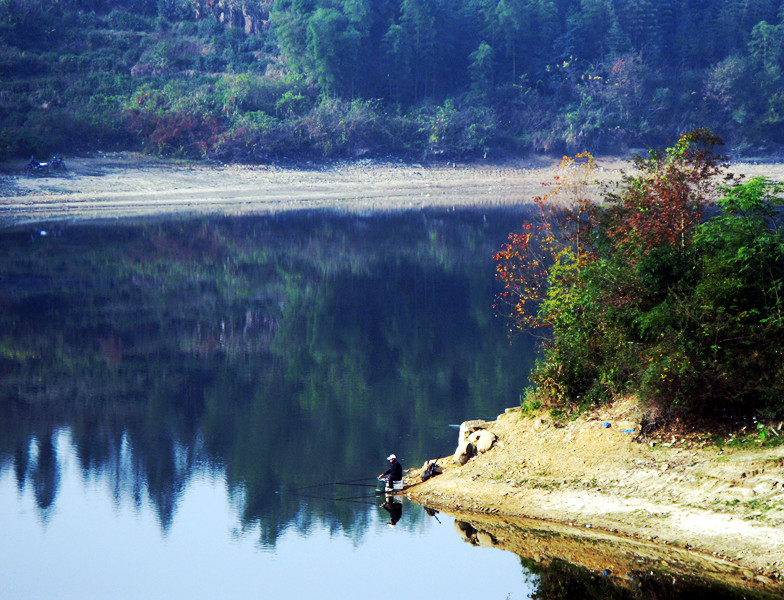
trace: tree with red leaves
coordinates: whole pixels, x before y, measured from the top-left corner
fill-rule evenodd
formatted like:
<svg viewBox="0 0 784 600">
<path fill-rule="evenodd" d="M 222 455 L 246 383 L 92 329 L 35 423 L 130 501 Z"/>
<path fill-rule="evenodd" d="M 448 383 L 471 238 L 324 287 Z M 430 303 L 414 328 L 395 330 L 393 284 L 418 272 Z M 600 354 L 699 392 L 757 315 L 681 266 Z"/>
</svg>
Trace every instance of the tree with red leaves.
<svg viewBox="0 0 784 600">
<path fill-rule="evenodd" d="M 529 224 L 496 254 L 499 276 L 506 285 L 501 297 L 510 302 L 514 326 L 520 328 L 543 324 L 551 326 L 552 336 L 544 344 L 543 358 L 530 376 L 534 386 L 526 395 L 527 400 L 564 408 L 606 401 L 620 394 L 633 393 L 671 414 L 714 415 L 754 415 L 763 420 L 784 417 L 784 239 L 782 185 L 762 178 L 741 184 L 729 174 L 722 185 L 723 161 L 712 152 L 721 140 L 703 129 L 682 135 L 673 146 L 636 161 L 637 175 L 625 177 L 619 190 L 595 220 L 596 206 L 591 204 L 590 235 L 584 235 L 579 209 L 561 211 L 549 203 L 539 202 L 542 224 Z M 706 222 L 705 212 L 716 198 L 719 207 Z M 548 250 L 548 264 L 540 264 L 537 250 Z"/>
<path fill-rule="evenodd" d="M 612 205 L 607 226 L 607 235 L 615 251 L 621 251 L 632 262 L 661 245 L 672 245 L 683 251 L 687 246 L 697 224 L 702 220 L 705 210 L 712 201 L 712 194 L 718 182 L 716 177 L 725 166 L 722 159 L 714 153 L 715 146 L 722 144 L 720 138 L 706 129 L 697 129 L 680 137 L 674 146 L 663 150 L 651 150 L 647 158 L 639 157 L 633 162 L 639 174 L 632 176 L 624 176 L 622 193 L 608 197 Z"/>
<path fill-rule="evenodd" d="M 572 157 L 565 156 L 552 182 L 543 184 L 550 189 L 544 194 L 533 199 L 537 207 L 535 220 L 523 224 L 521 232 L 511 232 L 507 242 L 492 256 L 496 262 L 496 274 L 504 289 L 496 295 L 495 310 L 511 318 L 511 330 L 529 330 L 549 325 L 549 318 L 542 318 L 541 305 L 556 279 L 565 278 L 570 279 L 595 256 L 589 236 L 597 216 L 597 206 L 594 200 L 596 185 L 591 173 L 597 168 L 593 157 L 588 151 Z M 562 267 L 554 269 L 554 264 Z"/>
</svg>

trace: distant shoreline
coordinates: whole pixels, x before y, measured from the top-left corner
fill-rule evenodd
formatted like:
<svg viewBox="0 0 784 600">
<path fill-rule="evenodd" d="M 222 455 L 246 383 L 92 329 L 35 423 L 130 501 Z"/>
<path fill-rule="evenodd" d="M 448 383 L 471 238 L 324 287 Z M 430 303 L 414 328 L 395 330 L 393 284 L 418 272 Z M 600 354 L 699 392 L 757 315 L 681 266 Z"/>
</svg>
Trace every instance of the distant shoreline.
<svg viewBox="0 0 784 600">
<path fill-rule="evenodd" d="M 305 163 L 299 166 L 239 165 L 219 165 L 157 158 L 134 153 L 118 152 L 88 158 L 66 157 L 67 173 L 48 176 L 31 176 L 24 173 L 22 161 L 0 165 L 0 228 L 47 222 L 83 222 L 154 217 L 178 217 L 220 215 L 233 216 L 267 214 L 291 210 L 328 209 L 360 213 L 396 210 L 418 210 L 426 208 L 507 207 L 524 205 L 543 192 L 542 184 L 552 180 L 560 160 L 544 156 L 524 156 L 497 163 L 447 163 L 426 165 L 378 160 L 364 160 L 323 164 Z M 597 176 L 605 182 L 620 178 L 620 170 L 631 168 L 628 159 L 599 156 Z M 784 163 L 738 163 L 734 168 L 751 176 L 763 174 L 775 179 L 784 179 Z"/>
<path fill-rule="evenodd" d="M 510 206 L 526 203 L 531 196 L 541 193 L 541 183 L 551 177 L 558 163 L 555 159 L 538 157 L 525 158 L 502 165 L 427 165 L 370 160 L 322 164 L 305 163 L 295 166 L 210 165 L 205 163 L 162 159 L 131 153 L 113 153 L 94 158 L 65 158 L 68 170 L 64 175 L 32 176 L 23 173 L 23 164 L 5 164 L 0 185 L 0 227 L 55 221 L 78 222 L 161 216 L 255 215 L 307 209 L 332 209 L 358 213 L 395 210 L 414 210 L 432 207 L 455 207 Z"/>
</svg>

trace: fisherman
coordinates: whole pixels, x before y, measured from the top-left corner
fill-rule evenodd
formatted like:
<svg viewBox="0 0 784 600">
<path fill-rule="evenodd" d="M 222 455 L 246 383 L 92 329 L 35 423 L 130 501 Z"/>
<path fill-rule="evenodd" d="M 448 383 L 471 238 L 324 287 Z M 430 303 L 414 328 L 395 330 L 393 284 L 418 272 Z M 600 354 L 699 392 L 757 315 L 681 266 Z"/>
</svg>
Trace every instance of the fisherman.
<svg viewBox="0 0 784 600">
<path fill-rule="evenodd" d="M 385 491 L 389 492 L 393 491 L 394 483 L 402 481 L 402 466 L 394 454 L 390 454 L 387 459 L 390 463 L 390 467 L 383 473 L 379 475 L 379 479 L 386 479 L 386 486 Z"/>
</svg>

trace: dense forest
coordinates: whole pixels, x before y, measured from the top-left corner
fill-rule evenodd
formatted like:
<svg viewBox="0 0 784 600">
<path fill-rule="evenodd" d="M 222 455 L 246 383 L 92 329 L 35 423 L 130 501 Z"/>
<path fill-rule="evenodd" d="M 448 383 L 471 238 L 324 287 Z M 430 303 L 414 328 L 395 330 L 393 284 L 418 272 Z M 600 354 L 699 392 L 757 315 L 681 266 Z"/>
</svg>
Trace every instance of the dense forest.
<svg viewBox="0 0 784 600">
<path fill-rule="evenodd" d="M 427 157 L 497 156 L 518 151 L 563 152 L 615 152 L 658 145 L 696 127 L 710 127 L 739 152 L 772 151 L 784 144 L 784 5 L 775 0 L 224 0 L 0 0 L 0 157 L 134 147 L 173 156 L 251 161 L 384 155 Z"/>
</svg>

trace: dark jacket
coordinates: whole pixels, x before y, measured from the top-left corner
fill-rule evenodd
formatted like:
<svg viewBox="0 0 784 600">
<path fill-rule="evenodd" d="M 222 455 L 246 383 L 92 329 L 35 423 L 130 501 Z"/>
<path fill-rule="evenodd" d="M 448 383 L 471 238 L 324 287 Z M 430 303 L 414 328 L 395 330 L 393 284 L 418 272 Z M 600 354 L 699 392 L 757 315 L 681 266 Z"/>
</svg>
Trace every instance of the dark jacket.
<svg viewBox="0 0 784 600">
<path fill-rule="evenodd" d="M 389 476 L 389 482 L 402 481 L 402 467 L 401 463 L 397 461 L 398 460 L 394 458 L 389 469 L 383 473 L 383 476 Z"/>
<path fill-rule="evenodd" d="M 382 507 L 389 512 L 390 516 L 389 524 L 394 525 L 401 519 L 402 515 L 402 503 L 391 501 L 383 503 Z"/>
</svg>

